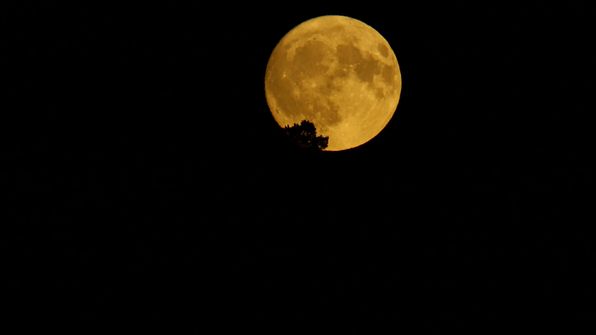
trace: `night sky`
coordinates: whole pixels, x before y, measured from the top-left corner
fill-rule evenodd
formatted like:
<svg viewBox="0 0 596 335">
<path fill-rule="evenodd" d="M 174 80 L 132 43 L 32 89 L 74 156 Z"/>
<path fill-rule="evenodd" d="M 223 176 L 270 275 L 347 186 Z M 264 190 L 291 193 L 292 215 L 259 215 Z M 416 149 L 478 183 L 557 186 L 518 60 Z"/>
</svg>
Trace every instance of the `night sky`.
<svg viewBox="0 0 596 335">
<path fill-rule="evenodd" d="M 271 325 L 273 319 L 286 324 L 277 331 L 318 320 L 344 325 L 390 320 L 394 331 L 440 334 L 469 327 L 483 334 L 498 329 L 509 330 L 515 319 L 526 320 L 524 328 L 563 326 L 595 318 L 596 278 L 593 147 L 594 37 L 595 11 L 585 5 L 546 6 L 537 1 L 520 7 L 454 2 L 437 6 L 417 1 L 395 1 L 390 9 L 383 2 L 365 1 L 355 4 L 288 2 L 266 5 L 224 3 L 217 5 L 165 3 L 130 7 L 65 7 L 48 0 L 38 7 L 23 1 L 0 14 L 8 33 L 2 47 L 3 66 L 17 71 L 4 79 L 10 87 L 4 90 L 2 165 L 8 168 L 2 183 L 10 198 L 1 205 L 8 218 L 2 229 L 3 260 L 12 313 L 47 328 L 106 329 L 181 329 L 189 334 L 209 326 L 250 330 L 254 323 Z M 396 54 L 404 83 L 397 112 L 384 131 L 369 143 L 351 151 L 319 154 L 303 153 L 288 141 L 269 113 L 264 94 L 264 76 L 269 54 L 286 32 L 306 19 L 327 14 L 348 15 L 371 25 L 388 40 Z"/>
</svg>

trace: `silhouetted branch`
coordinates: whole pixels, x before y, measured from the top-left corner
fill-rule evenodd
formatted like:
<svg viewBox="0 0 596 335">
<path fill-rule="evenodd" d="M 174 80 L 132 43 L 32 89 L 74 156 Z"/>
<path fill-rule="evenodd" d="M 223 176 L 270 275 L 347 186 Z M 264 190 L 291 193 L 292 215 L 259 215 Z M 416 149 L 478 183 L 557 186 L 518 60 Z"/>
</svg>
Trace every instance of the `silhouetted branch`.
<svg viewBox="0 0 596 335">
<path fill-rule="evenodd" d="M 303 149 L 321 151 L 327 147 L 328 143 L 328 137 L 322 136 L 317 136 L 316 127 L 312 122 L 306 120 L 302 120 L 300 124 L 295 124 L 292 126 L 285 126 L 284 129 L 286 133 L 294 143 L 295 143 Z"/>
</svg>

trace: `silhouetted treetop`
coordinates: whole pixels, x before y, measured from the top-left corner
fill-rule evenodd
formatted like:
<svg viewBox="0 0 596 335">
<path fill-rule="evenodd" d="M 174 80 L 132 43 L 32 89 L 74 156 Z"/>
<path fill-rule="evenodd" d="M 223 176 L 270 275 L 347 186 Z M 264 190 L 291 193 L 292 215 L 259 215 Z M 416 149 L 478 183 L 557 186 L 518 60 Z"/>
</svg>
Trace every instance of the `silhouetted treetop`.
<svg viewBox="0 0 596 335">
<path fill-rule="evenodd" d="M 302 120 L 300 124 L 295 124 L 292 126 L 288 125 L 284 127 L 285 132 L 295 144 L 304 149 L 320 151 L 324 150 L 328 145 L 328 137 L 320 135 L 321 136 L 317 136 L 316 127 L 312 122 L 306 120 Z"/>
</svg>

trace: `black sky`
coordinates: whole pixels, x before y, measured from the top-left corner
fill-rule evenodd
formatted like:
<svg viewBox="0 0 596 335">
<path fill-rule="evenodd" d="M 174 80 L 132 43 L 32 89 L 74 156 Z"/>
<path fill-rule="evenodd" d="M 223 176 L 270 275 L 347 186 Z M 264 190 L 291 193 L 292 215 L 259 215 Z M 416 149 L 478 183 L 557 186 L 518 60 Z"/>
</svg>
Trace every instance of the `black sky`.
<svg viewBox="0 0 596 335">
<path fill-rule="evenodd" d="M 290 320 L 292 324 L 322 319 L 341 323 L 371 320 L 392 320 L 396 331 L 416 329 L 429 334 L 471 327 L 482 332 L 507 328 L 516 319 L 534 320 L 527 327 L 565 325 L 570 321 L 593 318 L 594 307 L 582 307 L 595 298 L 596 262 L 593 228 L 593 124 L 594 54 L 592 46 L 595 11 L 583 4 L 548 6 L 538 2 L 516 7 L 458 2 L 439 6 L 396 1 L 391 7 L 369 0 L 356 5 L 316 3 L 190 5 L 175 3 L 122 7 L 67 7 L 48 2 L 40 6 L 22 2 L 1 13 L 9 35 L 2 52 L 5 66 L 17 72 L 8 81 L 3 162 L 10 168 L 4 179 L 11 200 L 3 204 L 10 219 L 3 237 L 10 291 L 15 293 L 14 315 L 47 315 L 52 327 L 80 323 L 91 330 L 124 323 L 128 329 L 174 325 L 197 330 L 212 322 L 224 327 L 246 325 L 246 321 Z M 353 151 L 320 155 L 301 154 L 287 142 L 270 115 L 264 97 L 263 79 L 268 56 L 280 38 L 301 21 L 324 14 L 348 15 L 376 28 L 392 45 L 402 70 L 403 90 L 396 114 L 384 131 L 371 142 Z"/>
</svg>

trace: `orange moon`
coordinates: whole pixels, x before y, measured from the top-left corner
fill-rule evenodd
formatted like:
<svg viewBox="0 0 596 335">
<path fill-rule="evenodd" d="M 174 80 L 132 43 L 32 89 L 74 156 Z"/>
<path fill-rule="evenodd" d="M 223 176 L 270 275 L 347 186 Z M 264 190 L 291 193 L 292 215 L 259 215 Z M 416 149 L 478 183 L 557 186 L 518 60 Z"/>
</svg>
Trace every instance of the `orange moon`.
<svg viewBox="0 0 596 335">
<path fill-rule="evenodd" d="M 382 131 L 395 113 L 401 92 L 401 75 L 396 56 L 386 39 L 372 27 L 358 20 L 344 16 L 322 16 L 305 21 L 291 30 L 282 38 L 274 49 L 268 61 L 265 77 L 265 92 L 267 103 L 276 122 L 282 127 L 307 120 L 313 123 L 317 129 L 317 134 L 329 137 L 327 151 L 341 151 L 359 146 L 369 141 Z"/>
</svg>

